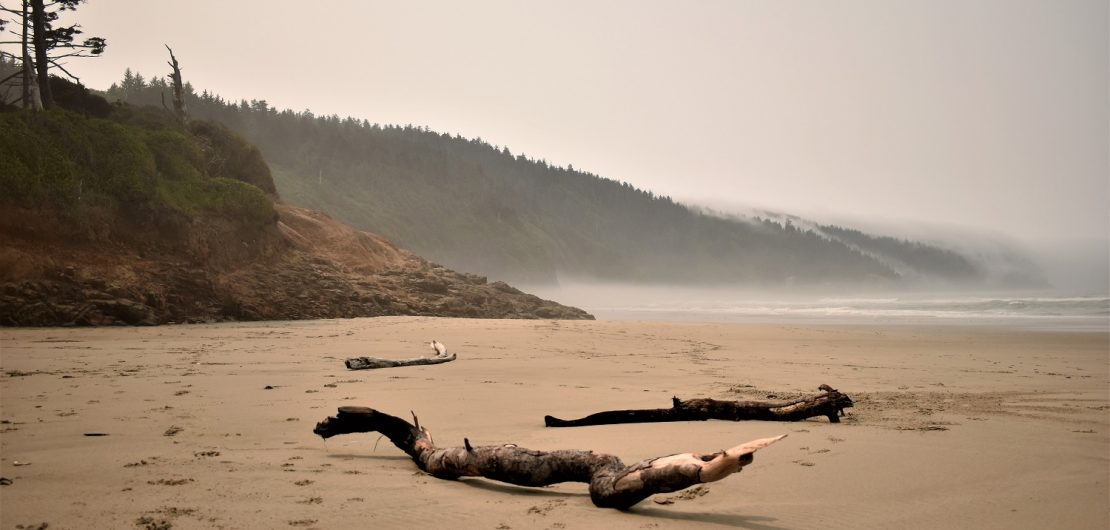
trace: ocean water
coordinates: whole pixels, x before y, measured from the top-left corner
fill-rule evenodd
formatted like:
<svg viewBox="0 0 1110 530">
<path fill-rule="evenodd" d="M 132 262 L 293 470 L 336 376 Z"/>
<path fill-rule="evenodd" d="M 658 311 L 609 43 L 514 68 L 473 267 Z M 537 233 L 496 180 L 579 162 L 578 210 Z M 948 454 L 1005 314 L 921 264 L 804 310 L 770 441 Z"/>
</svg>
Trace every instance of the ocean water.
<svg viewBox="0 0 1110 530">
<path fill-rule="evenodd" d="M 732 302 L 693 303 L 685 304 L 660 303 L 631 306 L 613 305 L 595 308 L 597 316 L 622 319 L 636 318 L 650 320 L 660 319 L 726 321 L 790 321 L 858 323 L 877 322 L 916 324 L 988 324 L 1030 326 L 1055 329 L 1110 330 L 1110 297 L 1022 298 L 987 298 L 823 298 L 811 301 L 739 300 Z"/>
<path fill-rule="evenodd" d="M 1049 329 L 1110 331 L 1110 295 L 1068 296 L 976 294 L 935 294 L 923 293 L 850 297 L 844 296 L 807 296 L 796 293 L 778 294 L 618 286 L 587 286 L 583 285 L 540 292 L 541 296 L 580 307 L 603 319 L 634 320 L 663 320 L 729 322 L 938 324 L 943 325 L 999 325 Z"/>
</svg>

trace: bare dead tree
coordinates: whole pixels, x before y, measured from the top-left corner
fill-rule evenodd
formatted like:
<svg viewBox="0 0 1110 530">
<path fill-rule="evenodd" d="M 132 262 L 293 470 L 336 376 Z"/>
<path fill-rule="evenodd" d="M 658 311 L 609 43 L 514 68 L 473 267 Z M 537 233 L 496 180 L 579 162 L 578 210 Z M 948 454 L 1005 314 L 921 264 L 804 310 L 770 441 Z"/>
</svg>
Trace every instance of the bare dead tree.
<svg viewBox="0 0 1110 530">
<path fill-rule="evenodd" d="M 33 65 L 29 51 L 29 40 L 30 14 L 28 0 L 22 0 L 21 9 L 17 11 L 0 6 L 0 10 L 19 16 L 21 33 L 10 32 L 18 37 L 20 46 L 19 69 L 16 73 L 0 82 L 1 85 L 17 74 L 21 77 L 20 103 L 24 109 L 31 108 L 42 110 L 41 98 L 37 98 L 37 89 L 33 80 Z M 16 57 L 12 53 L 13 63 Z M 9 45 L 12 41 L 5 41 Z"/>
<path fill-rule="evenodd" d="M 22 78 L 21 102 L 24 109 L 33 107 L 37 110 L 41 110 L 41 99 L 37 99 L 32 104 L 32 64 L 28 47 L 29 28 L 28 1 L 22 0 L 22 12 L 21 25 L 22 29 L 21 42 L 21 58 L 22 68 L 21 70 Z"/>
<path fill-rule="evenodd" d="M 850 398 L 827 385 L 823 384 L 819 387 L 823 394 L 792 401 L 769 402 L 753 401 L 728 401 L 703 398 L 682 401 L 676 397 L 672 398 L 672 407 L 663 409 L 639 409 L 603 411 L 579 419 L 565 420 L 550 416 L 544 417 L 546 427 L 568 427 L 634 423 L 717 420 L 734 421 L 756 420 L 775 421 L 799 421 L 812 417 L 826 416 L 831 423 L 838 423 L 844 409 L 854 406 Z"/>
<path fill-rule="evenodd" d="M 171 60 L 168 64 L 172 69 L 171 75 L 173 95 L 173 111 L 175 116 L 181 123 L 185 123 L 188 119 L 186 105 L 184 98 L 184 91 L 180 67 L 172 50 L 167 44 L 165 46 L 169 52 Z"/>
<path fill-rule="evenodd" d="M 438 478 L 452 480 L 462 477 L 481 477 L 522 486 L 540 487 L 561 482 L 588 483 L 592 502 L 597 506 L 625 510 L 654 494 L 673 492 L 698 484 L 720 480 L 752 463 L 756 451 L 782 439 L 785 435 L 751 441 L 728 449 L 706 454 L 685 453 L 649 459 L 627 466 L 616 456 L 578 450 L 534 451 L 511 444 L 474 447 L 465 437 L 463 446 L 437 448 L 429 431 L 421 426 L 414 413 L 414 424 L 371 408 L 346 406 L 339 408 L 336 416 L 325 418 L 312 431 L 323 438 L 352 433 L 379 432 L 412 458 L 418 468 Z"/>
<path fill-rule="evenodd" d="M 16 10 L 0 5 L 0 11 L 19 17 L 21 32 L 10 31 L 9 33 L 19 38 L 19 41 L 0 41 L 0 44 L 19 44 L 21 52 L 19 59 L 19 69 L 0 80 L 1 86 L 17 76 L 21 77 L 20 95 L 19 102 L 24 109 L 29 108 L 33 105 L 32 94 L 32 77 L 33 65 L 29 55 L 29 34 L 30 16 L 28 0 L 22 0 L 20 9 Z M 15 64 L 16 55 L 0 51 L 0 60 L 5 55 L 9 55 Z M 0 32 L 6 29 L 6 19 L 0 19 Z M 40 102 L 38 108 L 42 107 Z"/>
</svg>

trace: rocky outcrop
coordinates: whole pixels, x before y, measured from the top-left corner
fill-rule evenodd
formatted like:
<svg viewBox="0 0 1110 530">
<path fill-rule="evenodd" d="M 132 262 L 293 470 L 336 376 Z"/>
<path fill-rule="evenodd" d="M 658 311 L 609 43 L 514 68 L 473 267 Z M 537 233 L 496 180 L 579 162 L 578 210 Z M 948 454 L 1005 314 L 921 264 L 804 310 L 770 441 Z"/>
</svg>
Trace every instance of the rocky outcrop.
<svg viewBox="0 0 1110 530">
<path fill-rule="evenodd" d="M 489 283 L 485 277 L 453 271 L 400 249 L 379 236 L 351 229 L 318 212 L 277 204 L 280 219 L 275 225 L 252 231 L 233 231 L 215 224 L 149 232 L 102 229 L 95 235 L 66 236 L 54 220 L 35 220 L 36 212 L 25 211 L 0 217 L 0 326 L 98 325 L 144 325 L 235 320 L 283 320 L 401 315 L 502 318 L 591 319 L 586 312 L 524 293 L 501 282 Z"/>
</svg>

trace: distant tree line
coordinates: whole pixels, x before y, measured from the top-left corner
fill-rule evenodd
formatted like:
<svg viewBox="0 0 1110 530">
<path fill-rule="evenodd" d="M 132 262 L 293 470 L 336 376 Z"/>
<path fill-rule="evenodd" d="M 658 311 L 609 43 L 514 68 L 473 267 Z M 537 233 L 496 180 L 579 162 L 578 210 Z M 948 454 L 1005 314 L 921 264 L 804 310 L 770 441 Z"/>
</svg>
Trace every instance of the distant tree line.
<svg viewBox="0 0 1110 530">
<path fill-rule="evenodd" d="M 185 83 L 185 100 L 193 116 L 223 123 L 256 144 L 271 167 L 278 190 L 285 200 L 324 211 L 361 229 L 377 232 L 428 258 L 459 269 L 517 281 L 550 281 L 561 275 L 639 282 L 801 284 L 850 281 L 888 283 L 911 275 L 967 282 L 979 276 L 975 266 L 961 255 L 937 247 L 891 238 L 878 238 L 838 226 L 807 229 L 767 219 L 730 219 L 697 211 L 666 197 L 568 166 L 557 166 L 482 140 L 441 133 L 415 125 L 383 125 L 356 118 L 275 109 L 264 99 L 230 101 Z M 133 104 L 160 105 L 170 83 L 160 76 L 147 79 L 130 69 L 106 91 L 109 98 Z"/>
</svg>

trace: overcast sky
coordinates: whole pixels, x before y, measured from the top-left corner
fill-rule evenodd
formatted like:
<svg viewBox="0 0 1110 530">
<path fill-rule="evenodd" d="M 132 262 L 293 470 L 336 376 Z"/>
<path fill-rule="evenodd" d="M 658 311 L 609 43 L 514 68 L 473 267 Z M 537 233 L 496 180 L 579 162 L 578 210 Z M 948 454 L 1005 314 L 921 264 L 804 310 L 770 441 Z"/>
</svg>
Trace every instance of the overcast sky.
<svg viewBox="0 0 1110 530">
<path fill-rule="evenodd" d="M 841 217 L 919 221 L 1002 232 L 1027 241 L 1077 236 L 1107 240 L 1108 191 L 1108 10 L 1106 1 L 932 0 L 710 2 L 580 1 L 309 2 L 198 0 L 90 0 L 77 14 L 88 34 L 107 37 L 106 56 L 69 63 L 88 86 L 105 89 L 129 67 L 149 76 L 168 72 L 163 42 L 172 45 L 191 84 L 232 98 L 265 99 L 277 107 L 364 118 L 379 123 L 410 123 L 484 139 L 559 165 L 567 164 L 685 200 Z"/>
</svg>

